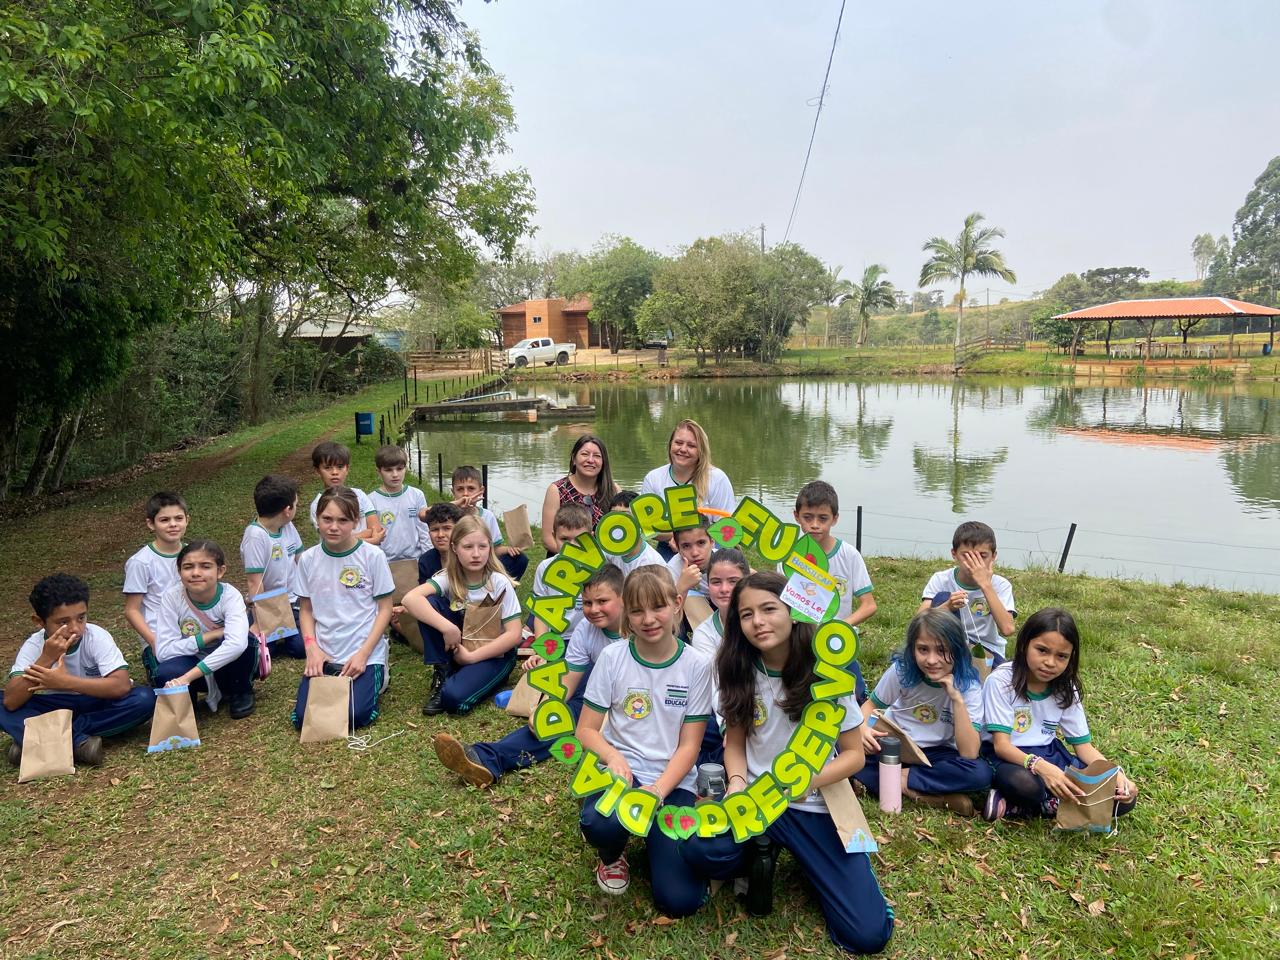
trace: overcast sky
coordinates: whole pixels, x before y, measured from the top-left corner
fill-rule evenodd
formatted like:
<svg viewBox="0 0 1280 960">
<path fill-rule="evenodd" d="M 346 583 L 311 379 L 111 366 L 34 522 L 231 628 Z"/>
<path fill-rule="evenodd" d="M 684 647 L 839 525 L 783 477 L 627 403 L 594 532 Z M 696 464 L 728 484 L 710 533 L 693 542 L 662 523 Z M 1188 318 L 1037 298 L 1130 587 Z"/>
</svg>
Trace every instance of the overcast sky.
<svg viewBox="0 0 1280 960">
<path fill-rule="evenodd" d="M 1280 150 L 1280 3 L 1267 0 L 915 0 L 848 0 L 817 137 L 791 238 L 853 278 L 869 263 L 884 262 L 895 285 L 914 290 L 927 237 L 956 235 L 966 213 L 977 209 L 1008 233 L 1001 246 L 1019 282 L 991 284 L 991 295 L 1024 298 L 1067 272 L 1098 266 L 1145 266 L 1155 278 L 1195 276 L 1189 246 L 1197 232 L 1225 233 L 1253 181 Z M 740 0 L 624 3 L 601 0 L 465 0 L 460 15 L 479 35 L 489 63 L 509 82 L 518 122 L 510 162 L 528 168 L 537 192 L 535 249 L 588 249 L 605 233 L 622 234 L 668 255 L 701 236 L 766 227 L 766 242 L 781 241 L 796 189 L 839 8 L 839 0 Z M 984 297 L 988 282 L 970 282 L 970 296 Z"/>
</svg>

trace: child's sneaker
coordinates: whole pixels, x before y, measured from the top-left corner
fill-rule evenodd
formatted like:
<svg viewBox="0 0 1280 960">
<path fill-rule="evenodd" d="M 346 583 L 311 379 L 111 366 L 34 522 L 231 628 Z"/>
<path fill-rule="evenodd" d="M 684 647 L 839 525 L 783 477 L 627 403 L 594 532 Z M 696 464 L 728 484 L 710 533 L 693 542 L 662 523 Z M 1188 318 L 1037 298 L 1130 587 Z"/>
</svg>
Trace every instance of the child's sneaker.
<svg viewBox="0 0 1280 960">
<path fill-rule="evenodd" d="M 1008 807 L 1005 800 L 996 789 L 992 788 L 988 792 L 982 812 L 983 819 L 987 822 L 996 822 L 1002 819 L 1008 812 Z"/>
<path fill-rule="evenodd" d="M 15 741 L 10 744 L 7 751 L 7 760 L 10 765 L 17 767 L 21 765 L 22 747 Z"/>
<path fill-rule="evenodd" d="M 101 737 L 91 735 L 73 748 L 73 759 L 75 764 L 85 766 L 100 766 L 103 761 L 103 742 Z"/>
<path fill-rule="evenodd" d="M 1041 815 L 1050 819 L 1055 818 L 1059 804 L 1059 798 L 1050 794 L 1041 804 Z"/>
<path fill-rule="evenodd" d="M 629 867 L 625 856 L 610 864 L 598 863 L 595 871 L 597 883 L 601 890 L 612 895 L 620 895 L 626 892 L 629 886 Z"/>
<path fill-rule="evenodd" d="M 944 794 L 919 794 L 914 797 L 915 802 L 928 807 L 939 809 L 946 809 L 964 818 L 972 818 L 975 813 L 974 803 L 967 795 L 960 793 L 946 793 Z"/>
<path fill-rule="evenodd" d="M 486 788 L 494 784 L 494 776 L 480 761 L 478 755 L 472 746 L 463 744 L 449 734 L 439 733 L 433 739 L 433 745 L 438 758 L 444 766 L 456 773 L 469 783 L 478 788 Z"/>
</svg>

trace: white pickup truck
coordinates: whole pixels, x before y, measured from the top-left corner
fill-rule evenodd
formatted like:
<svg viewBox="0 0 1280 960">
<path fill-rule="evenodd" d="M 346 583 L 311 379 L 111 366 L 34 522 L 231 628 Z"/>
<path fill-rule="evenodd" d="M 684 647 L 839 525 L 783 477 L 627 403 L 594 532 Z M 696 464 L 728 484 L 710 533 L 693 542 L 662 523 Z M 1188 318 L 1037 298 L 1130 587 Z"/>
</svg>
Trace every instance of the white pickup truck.
<svg viewBox="0 0 1280 960">
<path fill-rule="evenodd" d="M 533 338 L 523 340 L 507 350 L 507 366 L 512 367 L 523 367 L 539 362 L 549 365 L 555 364 L 562 365 L 567 364 L 576 351 L 576 345 L 572 343 L 556 343 L 550 338 Z"/>
</svg>

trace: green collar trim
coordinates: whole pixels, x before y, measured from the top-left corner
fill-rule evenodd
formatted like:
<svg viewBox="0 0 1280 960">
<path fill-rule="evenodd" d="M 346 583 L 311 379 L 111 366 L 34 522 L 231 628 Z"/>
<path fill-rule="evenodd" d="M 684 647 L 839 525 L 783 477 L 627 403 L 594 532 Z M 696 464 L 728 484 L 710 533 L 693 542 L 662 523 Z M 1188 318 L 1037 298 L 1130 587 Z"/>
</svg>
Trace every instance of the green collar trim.
<svg viewBox="0 0 1280 960">
<path fill-rule="evenodd" d="M 263 530 L 268 536 L 278 540 L 282 535 L 283 523 L 280 529 L 273 531 L 263 525 L 260 521 L 260 519 L 255 519 L 251 525 L 256 526 Z"/>
<path fill-rule="evenodd" d="M 775 678 L 779 678 L 783 675 L 781 671 L 774 671 L 767 668 L 763 663 L 762 659 L 756 657 L 755 666 L 758 671 L 767 676 Z"/>
<path fill-rule="evenodd" d="M 637 651 L 634 639 L 630 641 L 628 645 L 631 655 L 635 661 L 643 666 L 653 669 L 661 669 L 667 667 L 676 662 L 685 648 L 683 642 L 676 638 L 676 651 L 670 658 L 662 662 L 656 663 L 648 661 L 641 657 Z"/>
<path fill-rule="evenodd" d="M 384 486 L 380 485 L 376 491 L 383 495 L 390 497 L 399 497 L 408 491 L 408 485 L 403 485 L 399 491 L 395 492 L 388 491 Z"/>
<path fill-rule="evenodd" d="M 341 558 L 349 556 L 355 552 L 360 548 L 361 542 L 358 538 L 355 544 L 348 550 L 340 552 L 331 551 L 328 545 L 322 542 L 321 545 L 323 552 L 330 557 Z"/>
<path fill-rule="evenodd" d="M 200 610 L 204 611 L 211 609 L 219 603 L 222 597 L 224 584 L 220 580 L 217 584 L 212 600 L 204 605 L 193 600 L 194 605 Z"/>
<path fill-rule="evenodd" d="M 961 589 L 968 591 L 976 591 L 981 589 L 977 584 L 967 584 L 960 579 L 957 567 L 953 567 L 952 574 L 954 580 Z"/>
<path fill-rule="evenodd" d="M 175 559 L 181 551 L 180 550 L 171 554 L 162 552 L 155 547 L 154 542 L 147 545 L 150 550 L 159 556 L 166 559 Z"/>
<path fill-rule="evenodd" d="M 1045 691 L 1038 693 L 1032 692 L 1029 688 L 1027 691 L 1027 699 L 1034 701 L 1042 701 L 1048 697 L 1050 692 L 1046 686 Z"/>
<path fill-rule="evenodd" d="M 612 640 L 622 639 L 622 634 L 619 632 L 605 628 L 601 631 L 606 637 Z"/>
</svg>

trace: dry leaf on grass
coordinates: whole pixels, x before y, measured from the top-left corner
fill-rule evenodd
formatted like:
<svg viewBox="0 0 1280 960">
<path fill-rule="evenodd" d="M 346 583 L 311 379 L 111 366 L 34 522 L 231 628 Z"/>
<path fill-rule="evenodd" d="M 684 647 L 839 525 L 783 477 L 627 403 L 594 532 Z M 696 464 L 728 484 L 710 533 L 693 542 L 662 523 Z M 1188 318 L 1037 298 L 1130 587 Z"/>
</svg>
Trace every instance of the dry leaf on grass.
<svg viewBox="0 0 1280 960">
<path fill-rule="evenodd" d="M 1096 917 L 1106 912 L 1105 902 L 1101 899 L 1089 902 L 1086 908 L 1089 914 Z"/>
</svg>

